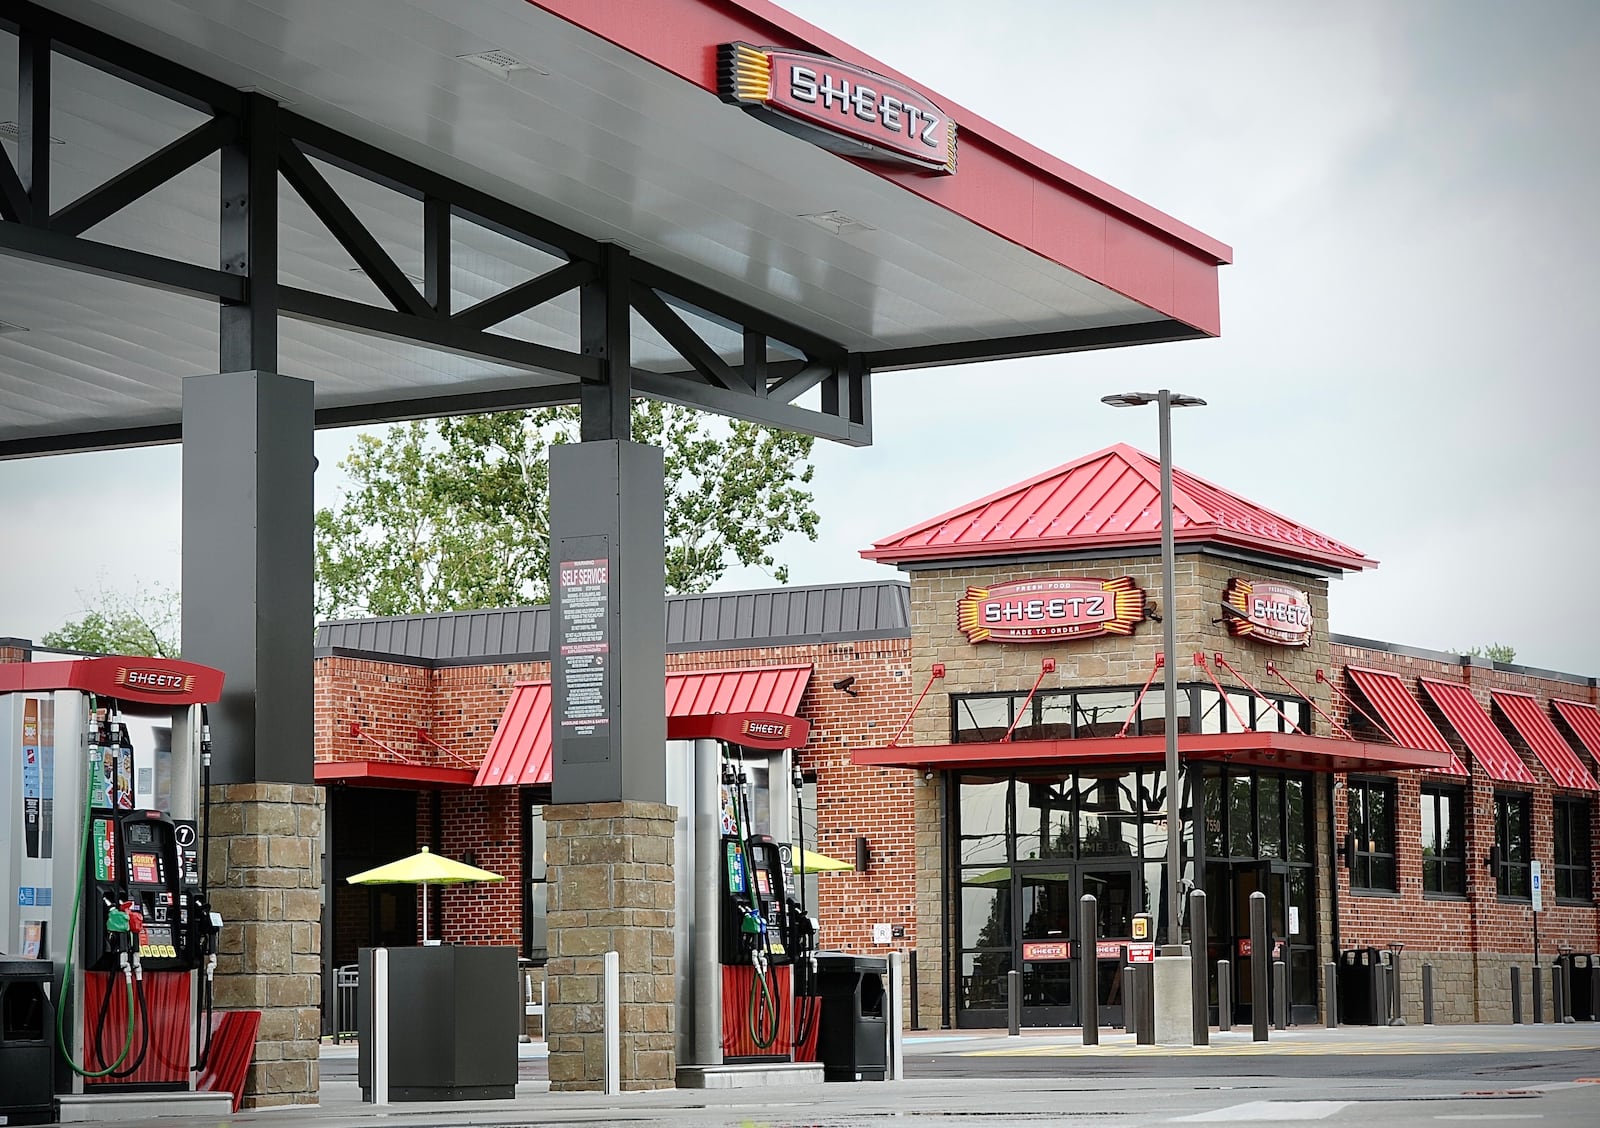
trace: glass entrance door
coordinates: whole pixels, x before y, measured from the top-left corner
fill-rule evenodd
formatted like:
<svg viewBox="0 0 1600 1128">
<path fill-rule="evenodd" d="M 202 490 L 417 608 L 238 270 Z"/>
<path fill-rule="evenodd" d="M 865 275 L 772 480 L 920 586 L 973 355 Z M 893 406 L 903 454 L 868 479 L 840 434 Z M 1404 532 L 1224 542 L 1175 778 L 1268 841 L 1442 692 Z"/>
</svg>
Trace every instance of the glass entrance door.
<svg viewBox="0 0 1600 1128">
<path fill-rule="evenodd" d="M 1077 1021 L 1076 994 L 1076 963 L 1073 943 L 1077 927 L 1071 867 L 1055 866 L 1044 869 L 1021 868 L 1018 875 L 1021 922 L 1020 966 L 1022 971 L 1023 1005 L 1021 1020 L 1024 1026 L 1067 1026 Z"/>
<path fill-rule="evenodd" d="M 1093 863 L 1079 866 L 1079 896 L 1092 895 L 1096 898 L 1097 927 L 1096 976 L 1100 1025 L 1124 1026 L 1122 946 L 1131 941 L 1133 915 L 1138 911 L 1136 867 L 1130 863 Z M 1084 958 L 1092 954 L 1084 951 Z"/>
<path fill-rule="evenodd" d="M 1214 862 L 1207 865 L 1207 901 L 1227 908 L 1211 919 L 1208 957 L 1211 962 L 1225 958 L 1230 962 L 1234 1001 L 1231 1022 L 1241 1025 L 1252 1024 L 1255 1002 L 1253 971 L 1257 960 L 1265 960 L 1268 970 L 1268 1007 L 1272 997 L 1271 963 L 1278 960 L 1285 962 L 1291 1001 L 1298 996 L 1296 977 L 1298 961 L 1291 959 L 1291 944 L 1304 923 L 1298 919 L 1300 912 L 1291 902 L 1291 866 L 1277 859 L 1257 862 Z M 1266 897 L 1266 952 L 1255 952 L 1250 926 L 1250 898 L 1258 890 Z M 1213 1009 L 1218 1005 L 1214 979 L 1211 1002 Z"/>
</svg>

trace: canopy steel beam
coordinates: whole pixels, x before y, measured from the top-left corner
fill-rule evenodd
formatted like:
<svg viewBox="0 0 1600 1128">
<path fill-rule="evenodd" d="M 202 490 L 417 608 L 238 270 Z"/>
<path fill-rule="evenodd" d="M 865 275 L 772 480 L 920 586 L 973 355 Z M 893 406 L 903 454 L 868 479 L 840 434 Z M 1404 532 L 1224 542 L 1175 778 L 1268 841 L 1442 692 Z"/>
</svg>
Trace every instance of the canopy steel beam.
<svg viewBox="0 0 1600 1128">
<path fill-rule="evenodd" d="M 12 0 L 0 13 L 0 27 L 16 32 L 19 54 L 19 144 L 15 163 L 0 150 L 0 255 L 51 264 L 219 303 L 218 371 L 278 371 L 280 318 L 287 317 L 556 377 L 523 387 L 402 399 L 386 392 L 317 412 L 319 427 L 568 403 L 587 405 L 584 433 L 626 434 L 629 400 L 639 394 L 852 443 L 869 443 L 867 357 L 850 357 L 840 344 L 634 257 L 621 247 L 594 239 L 318 122 L 283 110 L 267 96 L 237 90 L 26 0 Z M 122 170 L 51 215 L 48 208 L 52 54 L 63 54 L 212 117 L 150 156 Z M 217 269 L 82 237 L 87 232 L 220 150 L 223 160 L 217 213 L 220 261 Z M 370 279 L 391 308 L 279 285 L 277 190 L 281 174 Z M 455 216 L 564 261 L 561 265 L 459 311 L 451 309 L 451 226 Z M 424 279 L 419 290 L 311 158 L 423 202 Z M 575 348 L 561 349 L 490 332 L 491 328 L 574 290 L 579 291 L 582 325 Z M 0 457 L 171 441 L 180 437 L 176 423 L 19 438 L 0 443 Z M 632 366 L 631 317 L 637 312 L 688 365 L 679 372 L 646 371 Z M 679 311 L 686 308 L 743 336 L 743 356 L 736 365 L 706 341 Z M 793 406 L 794 399 L 821 383 L 821 410 Z M 771 342 L 804 359 L 768 360 Z"/>
<path fill-rule="evenodd" d="M 973 362 L 977 360 L 999 360 L 1146 344 L 1201 339 L 1209 335 L 1203 331 L 1170 318 L 1140 324 L 1015 336 L 982 341 L 878 350 L 865 354 L 870 367 L 879 372 Z"/>
</svg>

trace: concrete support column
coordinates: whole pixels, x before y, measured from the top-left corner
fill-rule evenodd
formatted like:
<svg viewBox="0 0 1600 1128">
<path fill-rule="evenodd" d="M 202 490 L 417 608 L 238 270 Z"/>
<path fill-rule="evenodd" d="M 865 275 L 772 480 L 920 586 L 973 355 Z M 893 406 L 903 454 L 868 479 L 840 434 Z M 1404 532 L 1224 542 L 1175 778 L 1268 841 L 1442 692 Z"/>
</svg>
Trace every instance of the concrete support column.
<svg viewBox="0 0 1600 1128">
<path fill-rule="evenodd" d="M 322 935 L 321 840 L 324 798 L 319 786 L 276 783 L 213 784 L 209 874 L 213 908 L 224 917 L 215 984 L 216 1009 L 259 1009 L 263 1015 L 253 1060 L 246 1079 L 245 1107 L 316 1104 L 319 1090 L 320 996 Z"/>
<path fill-rule="evenodd" d="M 667 804 L 627 801 L 548 805 L 544 808 L 549 886 L 546 1016 L 551 1091 L 602 1091 L 604 1083 L 602 980 L 604 952 L 619 952 L 621 977 L 621 1071 L 623 1091 L 668 1088 L 675 1085 L 675 808 Z"/>
</svg>

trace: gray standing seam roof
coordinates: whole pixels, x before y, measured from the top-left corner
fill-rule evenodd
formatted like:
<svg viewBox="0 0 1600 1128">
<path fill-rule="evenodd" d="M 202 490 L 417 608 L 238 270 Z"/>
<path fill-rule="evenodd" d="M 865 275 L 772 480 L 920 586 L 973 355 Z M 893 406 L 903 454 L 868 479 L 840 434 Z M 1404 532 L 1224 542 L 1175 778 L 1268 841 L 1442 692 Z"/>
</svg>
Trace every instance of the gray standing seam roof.
<svg viewBox="0 0 1600 1128">
<path fill-rule="evenodd" d="M 667 650 L 675 652 L 910 637 L 909 584 L 903 580 L 883 581 L 669 596 L 665 602 Z M 318 654 L 339 652 L 408 659 L 428 665 L 474 664 L 497 660 L 548 660 L 551 619 L 548 606 L 536 606 L 325 622 L 319 625 L 315 644 Z"/>
</svg>

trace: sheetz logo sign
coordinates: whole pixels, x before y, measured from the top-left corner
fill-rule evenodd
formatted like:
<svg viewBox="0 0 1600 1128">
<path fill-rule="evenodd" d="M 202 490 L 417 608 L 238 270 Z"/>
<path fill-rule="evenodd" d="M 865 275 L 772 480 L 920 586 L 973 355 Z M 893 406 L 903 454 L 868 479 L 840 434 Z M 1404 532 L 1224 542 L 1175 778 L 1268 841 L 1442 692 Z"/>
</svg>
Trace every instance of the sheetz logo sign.
<svg viewBox="0 0 1600 1128">
<path fill-rule="evenodd" d="M 970 587 L 958 606 L 958 626 L 972 643 L 990 641 L 1037 642 L 1108 635 L 1129 635 L 1146 616 L 1144 594 L 1129 576 L 1112 580 L 1086 579 L 1047 579 L 1014 581 L 985 588 Z"/>
<path fill-rule="evenodd" d="M 165 670 L 130 667 L 118 667 L 115 674 L 115 684 L 154 693 L 186 694 L 194 689 L 194 677 Z"/>
<path fill-rule="evenodd" d="M 1234 637 L 1248 637 L 1285 646 L 1308 646 L 1314 623 L 1309 593 L 1275 581 L 1252 580 L 1236 577 L 1230 580 L 1224 592 L 1223 610 L 1228 630 Z"/>
<path fill-rule="evenodd" d="M 780 722 L 762 719 L 754 719 L 746 718 L 741 725 L 741 734 L 768 739 L 787 739 L 792 731 L 792 724 L 788 722 Z"/>
<path fill-rule="evenodd" d="M 734 42 L 719 47 L 719 96 L 777 127 L 827 149 L 847 155 L 906 164 L 937 173 L 952 174 L 956 171 L 957 127 L 929 97 L 893 79 L 828 56 Z"/>
</svg>

